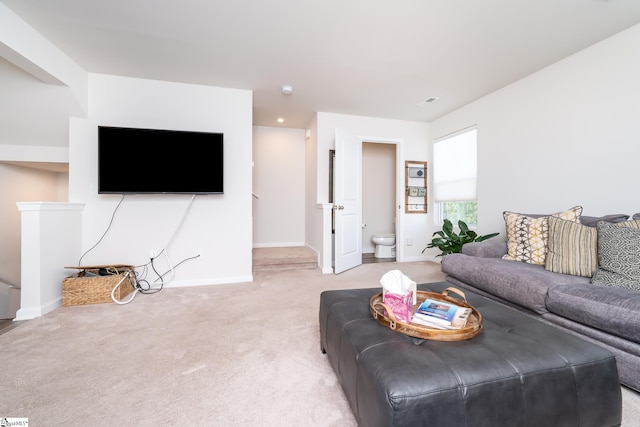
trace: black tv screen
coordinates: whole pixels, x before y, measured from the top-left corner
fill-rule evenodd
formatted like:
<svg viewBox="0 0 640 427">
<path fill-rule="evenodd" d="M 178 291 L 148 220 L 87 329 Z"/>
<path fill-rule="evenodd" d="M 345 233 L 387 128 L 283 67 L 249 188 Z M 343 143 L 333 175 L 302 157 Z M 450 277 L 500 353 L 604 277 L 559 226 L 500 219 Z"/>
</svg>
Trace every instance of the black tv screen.
<svg viewBox="0 0 640 427">
<path fill-rule="evenodd" d="M 104 194 L 223 194 L 223 134 L 204 132 L 98 126 L 98 193 Z"/>
</svg>

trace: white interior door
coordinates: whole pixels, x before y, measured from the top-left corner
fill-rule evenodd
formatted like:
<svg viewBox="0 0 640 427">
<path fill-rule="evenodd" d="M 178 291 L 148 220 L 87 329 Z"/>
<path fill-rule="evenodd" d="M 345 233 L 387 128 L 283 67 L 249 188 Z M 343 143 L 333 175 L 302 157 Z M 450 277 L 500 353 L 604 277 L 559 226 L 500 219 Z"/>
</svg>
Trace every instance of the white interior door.
<svg viewBox="0 0 640 427">
<path fill-rule="evenodd" d="M 335 255 L 334 272 L 339 273 L 362 264 L 362 139 L 336 128 L 335 143 L 334 200 L 335 242 Z"/>
</svg>

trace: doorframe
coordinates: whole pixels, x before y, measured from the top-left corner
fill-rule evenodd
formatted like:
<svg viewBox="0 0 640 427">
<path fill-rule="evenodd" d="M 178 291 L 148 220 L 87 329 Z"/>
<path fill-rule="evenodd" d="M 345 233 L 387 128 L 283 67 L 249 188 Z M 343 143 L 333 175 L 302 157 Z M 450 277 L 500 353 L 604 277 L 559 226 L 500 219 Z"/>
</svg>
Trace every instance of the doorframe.
<svg viewBox="0 0 640 427">
<path fill-rule="evenodd" d="M 396 190 L 395 194 L 396 226 L 396 262 L 403 262 L 405 257 L 404 245 L 400 243 L 404 241 L 404 212 L 403 208 L 405 187 L 404 176 L 404 164 L 405 160 L 403 155 L 404 151 L 404 140 L 400 138 L 374 137 L 367 136 L 358 136 L 363 142 L 374 143 L 382 143 L 395 145 L 396 151 L 395 155 L 396 167 Z"/>
<path fill-rule="evenodd" d="M 396 207 L 397 211 L 396 220 L 396 262 L 404 262 L 406 258 L 404 244 L 403 246 L 405 232 L 404 228 L 405 218 L 403 209 L 405 185 L 404 180 L 404 164 L 405 160 L 404 151 L 404 139 L 400 138 L 357 135 L 363 142 L 395 144 L 396 148 Z M 327 203 L 325 204 L 319 204 L 317 208 L 322 208 L 324 212 L 323 217 L 323 233 L 325 244 L 328 243 L 327 248 L 324 252 L 326 261 L 323 263 L 323 274 L 334 274 L 333 256 L 334 248 L 334 241 L 332 231 L 332 214 L 331 210 L 333 203 Z M 335 150 L 335 140 L 333 148 Z"/>
</svg>

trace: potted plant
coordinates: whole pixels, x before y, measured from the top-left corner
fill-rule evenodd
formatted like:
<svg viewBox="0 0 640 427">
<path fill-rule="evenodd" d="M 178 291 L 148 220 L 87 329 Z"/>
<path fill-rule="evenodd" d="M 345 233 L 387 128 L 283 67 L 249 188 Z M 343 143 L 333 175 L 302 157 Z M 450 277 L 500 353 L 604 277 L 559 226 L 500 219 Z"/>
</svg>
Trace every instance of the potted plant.
<svg viewBox="0 0 640 427">
<path fill-rule="evenodd" d="M 452 222 L 445 218 L 442 229 L 443 230 L 433 233 L 431 242 L 423 249 L 422 254 L 426 249 L 436 247 L 440 249 L 441 253 L 436 257 L 461 252 L 463 244 L 471 242 L 480 242 L 499 235 L 501 233 L 494 233 L 482 236 L 478 236 L 477 233 L 469 229 L 468 225 L 462 220 L 458 221 L 459 235 L 454 231 Z"/>
</svg>

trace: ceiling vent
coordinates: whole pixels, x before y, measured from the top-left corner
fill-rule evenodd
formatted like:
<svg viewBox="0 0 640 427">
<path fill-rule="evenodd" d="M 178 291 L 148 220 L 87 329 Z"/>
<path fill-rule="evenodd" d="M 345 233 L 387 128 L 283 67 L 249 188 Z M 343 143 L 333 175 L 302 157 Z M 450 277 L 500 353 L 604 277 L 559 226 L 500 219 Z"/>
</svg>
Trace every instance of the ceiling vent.
<svg viewBox="0 0 640 427">
<path fill-rule="evenodd" d="M 434 102 L 439 98 L 435 97 L 429 97 L 423 101 L 417 104 L 417 105 L 423 107 L 421 106 L 426 106 Z"/>
</svg>

